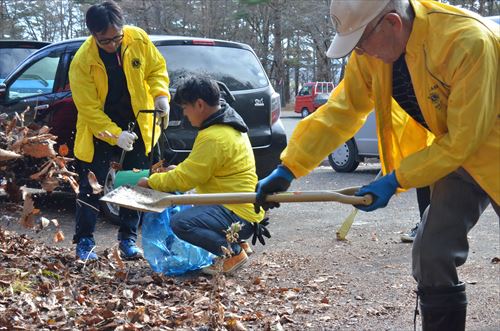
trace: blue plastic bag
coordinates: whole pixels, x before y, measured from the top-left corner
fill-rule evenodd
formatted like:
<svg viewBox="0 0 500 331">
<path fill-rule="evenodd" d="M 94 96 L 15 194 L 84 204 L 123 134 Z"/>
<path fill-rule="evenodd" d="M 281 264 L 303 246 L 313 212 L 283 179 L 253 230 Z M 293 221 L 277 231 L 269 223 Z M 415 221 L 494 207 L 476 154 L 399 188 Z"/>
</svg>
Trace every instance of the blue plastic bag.
<svg viewBox="0 0 500 331">
<path fill-rule="evenodd" d="M 170 226 L 170 217 L 176 213 L 191 207 L 192 206 L 176 206 L 165 209 L 162 213 L 144 213 L 142 225 L 142 244 L 144 252 L 144 256 L 154 271 L 165 274 L 170 276 L 183 274 L 189 271 L 196 270 L 211 265 L 215 256 L 202 248 L 193 245 L 178 238 L 173 232 Z"/>
</svg>

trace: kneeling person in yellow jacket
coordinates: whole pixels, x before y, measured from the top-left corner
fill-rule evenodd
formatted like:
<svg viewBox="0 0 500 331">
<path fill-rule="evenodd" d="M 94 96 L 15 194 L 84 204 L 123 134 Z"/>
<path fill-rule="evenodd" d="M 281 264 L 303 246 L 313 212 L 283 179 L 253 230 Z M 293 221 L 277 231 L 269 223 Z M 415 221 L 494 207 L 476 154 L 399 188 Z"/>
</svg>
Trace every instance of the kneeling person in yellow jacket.
<svg viewBox="0 0 500 331">
<path fill-rule="evenodd" d="M 173 101 L 182 106 L 184 114 L 193 126 L 199 128 L 199 132 L 195 140 L 193 148 L 187 159 L 168 172 L 154 174 L 139 181 L 138 185 L 160 191 L 169 192 L 179 191 L 184 192 L 194 188 L 197 193 L 253 192 L 257 183 L 256 167 L 253 153 L 247 133 L 248 129 L 241 117 L 228 105 L 220 99 L 220 92 L 216 82 L 207 78 L 197 77 L 189 77 L 179 84 Z M 254 232 L 254 223 L 258 223 L 263 219 L 264 213 L 262 209 L 256 214 L 252 204 L 240 204 L 196 206 L 176 214 L 171 219 L 172 230 L 179 238 L 219 256 L 224 256 L 220 246 L 228 246 L 224 231 L 233 223 L 238 222 L 242 225 L 239 235 L 239 239 L 248 239 Z M 231 244 L 234 255 L 223 261 L 223 272 L 230 273 L 246 263 L 248 256 L 239 244 Z M 212 274 L 217 271 L 212 265 L 202 271 Z"/>
</svg>

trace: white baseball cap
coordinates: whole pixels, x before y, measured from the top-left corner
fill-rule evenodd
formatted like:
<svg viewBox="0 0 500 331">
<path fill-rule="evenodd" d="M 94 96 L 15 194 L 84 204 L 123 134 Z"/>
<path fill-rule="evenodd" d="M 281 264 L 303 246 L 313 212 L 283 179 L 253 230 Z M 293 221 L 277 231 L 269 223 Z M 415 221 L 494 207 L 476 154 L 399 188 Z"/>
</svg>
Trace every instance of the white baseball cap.
<svg viewBox="0 0 500 331">
<path fill-rule="evenodd" d="M 373 19 L 379 15 L 391 0 L 332 0 L 330 8 L 330 13 L 332 21 L 336 29 L 336 34 L 326 54 L 329 58 L 340 58 L 345 56 L 351 52 L 359 41 L 366 27 Z"/>
</svg>

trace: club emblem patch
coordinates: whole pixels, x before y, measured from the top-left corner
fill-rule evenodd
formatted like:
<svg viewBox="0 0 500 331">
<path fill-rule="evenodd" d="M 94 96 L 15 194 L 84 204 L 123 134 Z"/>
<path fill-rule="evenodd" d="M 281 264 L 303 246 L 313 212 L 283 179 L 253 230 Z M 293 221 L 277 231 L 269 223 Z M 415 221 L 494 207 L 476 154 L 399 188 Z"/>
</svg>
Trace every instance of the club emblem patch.
<svg viewBox="0 0 500 331">
<path fill-rule="evenodd" d="M 132 61 L 132 67 L 136 69 L 140 68 L 141 64 L 140 60 L 138 58 L 134 58 Z"/>
</svg>

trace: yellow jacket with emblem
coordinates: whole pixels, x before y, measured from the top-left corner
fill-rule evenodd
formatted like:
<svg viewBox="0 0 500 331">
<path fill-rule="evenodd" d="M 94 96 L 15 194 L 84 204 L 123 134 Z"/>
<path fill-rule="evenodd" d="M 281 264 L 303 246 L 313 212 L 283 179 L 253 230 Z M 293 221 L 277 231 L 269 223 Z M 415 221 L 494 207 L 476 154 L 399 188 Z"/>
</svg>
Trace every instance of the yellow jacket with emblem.
<svg viewBox="0 0 500 331">
<path fill-rule="evenodd" d="M 121 134 L 122 130 L 104 113 L 104 106 L 108 90 L 108 81 L 106 69 L 98 53 L 98 47 L 94 37 L 90 36 L 82 45 L 75 55 L 70 67 L 69 76 L 73 99 L 77 108 L 78 112 L 74 153 L 77 158 L 86 162 L 92 162 L 94 152 L 93 137 L 97 137 L 112 145 L 116 145 L 116 139 L 99 137 L 101 133 L 107 132 L 117 137 Z M 134 115 L 137 116 L 139 110 L 154 108 L 154 98 L 162 95 L 170 97 L 168 88 L 169 82 L 165 60 L 144 31 L 140 28 L 129 26 L 124 26 L 123 31 L 124 35 L 121 47 L 121 55 L 124 73 L 126 77 L 128 90 L 130 94 Z M 146 154 L 150 152 L 153 127 L 153 115 L 141 113 L 137 118 L 137 123 L 144 141 Z M 155 144 L 161 134 L 158 126 L 155 131 Z"/>
<path fill-rule="evenodd" d="M 418 102 L 424 118 L 431 132 L 426 130 L 403 111 L 392 97 L 392 66 L 372 57 L 352 53 L 347 66 L 344 79 L 332 93 L 327 103 L 310 116 L 301 121 L 295 130 L 287 147 L 281 156 L 283 164 L 293 172 L 296 177 L 304 175 L 311 171 L 335 148 L 352 137 L 361 127 L 370 111 L 375 108 L 381 161 L 384 174 L 395 169 L 397 179 L 402 188 L 423 187 L 431 184 L 460 167 L 468 172 L 496 203 L 500 204 L 500 86 L 498 66 L 500 59 L 499 26 L 458 8 L 432 1 L 415 1 L 410 1 L 416 14 L 410 38 L 406 47 L 406 60 Z"/>
</svg>

